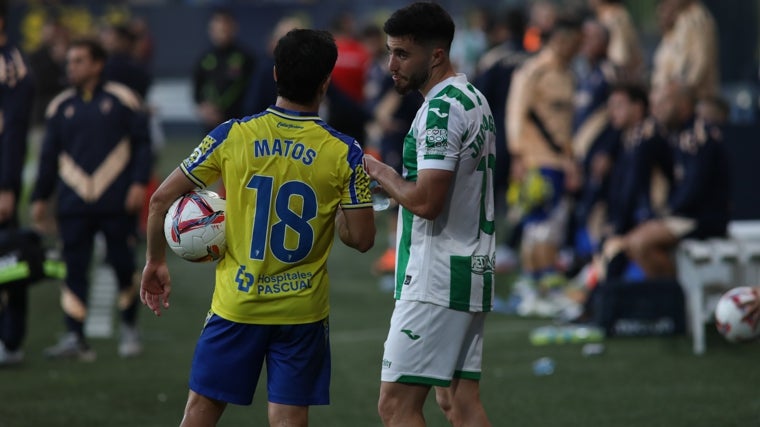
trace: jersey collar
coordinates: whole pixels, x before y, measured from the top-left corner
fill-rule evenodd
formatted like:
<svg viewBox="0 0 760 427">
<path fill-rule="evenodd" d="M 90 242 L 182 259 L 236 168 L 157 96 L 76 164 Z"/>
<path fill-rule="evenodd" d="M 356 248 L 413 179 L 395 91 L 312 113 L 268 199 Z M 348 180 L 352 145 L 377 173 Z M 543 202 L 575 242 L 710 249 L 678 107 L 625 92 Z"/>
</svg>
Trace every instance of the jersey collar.
<svg viewBox="0 0 760 427">
<path fill-rule="evenodd" d="M 467 76 L 463 73 L 457 73 L 456 75 L 445 79 L 433 86 L 425 96 L 426 102 L 434 98 L 447 86 L 451 84 L 456 82 L 464 84 L 467 83 Z"/>
<path fill-rule="evenodd" d="M 272 113 L 287 119 L 294 120 L 304 121 L 321 120 L 317 113 L 313 112 L 303 112 L 285 109 L 274 105 L 272 105 L 266 110 Z"/>
</svg>

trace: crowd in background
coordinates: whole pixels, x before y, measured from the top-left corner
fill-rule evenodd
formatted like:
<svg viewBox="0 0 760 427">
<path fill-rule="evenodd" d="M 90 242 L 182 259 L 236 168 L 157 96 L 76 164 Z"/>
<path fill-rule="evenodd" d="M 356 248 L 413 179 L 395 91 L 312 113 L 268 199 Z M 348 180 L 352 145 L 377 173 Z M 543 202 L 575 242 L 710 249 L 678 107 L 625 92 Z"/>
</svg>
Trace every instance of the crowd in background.
<svg viewBox="0 0 760 427">
<path fill-rule="evenodd" d="M 497 271 L 515 273 L 514 293 L 496 309 L 511 313 L 554 316 L 570 310 L 575 317 L 589 290 L 606 278 L 648 279 L 674 276 L 672 250 L 680 238 L 724 235 L 730 214 L 729 172 L 720 129 L 730 110 L 720 91 L 716 23 L 700 0 L 660 0 L 656 11 L 660 35 L 653 56 L 647 59 L 637 29 L 624 2 L 615 0 L 588 0 L 583 9 L 564 10 L 561 2 L 534 0 L 514 9 L 473 9 L 458 26 L 450 54 L 455 66 L 486 96 L 494 114 L 497 137 L 495 187 L 501 244 L 494 261 Z M 334 18 L 329 26 L 340 51 L 322 114 L 331 126 L 362 141 L 365 150 L 402 171 L 402 141 L 422 101 L 420 93 L 397 95 L 388 71 L 384 33 L 371 19 L 363 22 L 347 10 Z M 199 51 L 194 69 L 188 69 L 198 121 L 205 132 L 225 120 L 258 113 L 274 102 L 277 93 L 272 78 L 273 44 L 290 29 L 311 25 L 298 14 L 273 22 L 263 55 L 255 53 L 250 41 L 238 37 L 239 21 L 230 9 L 217 8 L 210 14 L 207 27 L 210 48 Z M 120 12 L 89 23 L 84 31 L 48 10 L 35 47 L 26 52 L 36 91 L 33 107 L 31 141 L 39 140 L 50 101 L 67 88 L 66 54 L 70 41 L 83 35 L 96 38 L 109 53 L 103 78 L 122 83 L 145 101 L 154 81 L 151 69 L 156 47 L 145 19 Z M 378 214 L 388 217 L 388 249 L 372 268 L 380 276 L 393 272 L 395 215 L 392 210 Z M 163 136 L 157 121 L 152 121 L 151 134 L 156 155 Z"/>
</svg>

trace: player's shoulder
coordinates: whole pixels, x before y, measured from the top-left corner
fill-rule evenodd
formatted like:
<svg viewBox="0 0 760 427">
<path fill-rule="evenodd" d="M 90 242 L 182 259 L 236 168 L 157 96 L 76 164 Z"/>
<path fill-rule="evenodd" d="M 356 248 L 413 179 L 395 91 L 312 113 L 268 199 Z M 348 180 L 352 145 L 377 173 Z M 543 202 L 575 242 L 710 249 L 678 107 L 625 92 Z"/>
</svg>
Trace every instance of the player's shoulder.
<svg viewBox="0 0 760 427">
<path fill-rule="evenodd" d="M 76 94 L 76 90 L 73 88 L 69 88 L 64 90 L 54 97 L 48 104 L 46 109 L 45 116 L 47 118 L 54 116 L 61 107 L 75 98 Z"/>
<path fill-rule="evenodd" d="M 442 114 L 459 109 L 466 111 L 471 110 L 481 103 L 484 96 L 470 82 L 464 81 L 458 81 L 448 84 L 442 88 L 431 98 L 425 101 L 422 107 L 429 112 L 438 113 L 438 117 L 445 118 Z"/>
<path fill-rule="evenodd" d="M 103 84 L 103 89 L 106 93 L 115 98 L 123 105 L 129 109 L 135 111 L 141 109 L 142 105 L 142 101 L 139 95 L 127 86 L 121 83 L 112 81 L 108 81 Z"/>
<path fill-rule="evenodd" d="M 555 68 L 555 61 L 550 53 L 542 51 L 525 59 L 521 67 L 519 67 L 517 71 L 526 79 L 538 79 L 546 73 Z"/>
</svg>

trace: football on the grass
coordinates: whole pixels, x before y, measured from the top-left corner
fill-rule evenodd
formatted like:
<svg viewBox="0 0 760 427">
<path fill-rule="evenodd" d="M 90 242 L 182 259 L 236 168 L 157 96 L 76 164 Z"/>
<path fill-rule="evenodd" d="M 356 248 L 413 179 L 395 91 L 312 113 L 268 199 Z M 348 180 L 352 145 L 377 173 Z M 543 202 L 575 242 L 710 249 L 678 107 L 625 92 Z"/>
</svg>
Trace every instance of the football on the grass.
<svg viewBox="0 0 760 427">
<path fill-rule="evenodd" d="M 226 250 L 225 225 L 225 209 L 226 201 L 214 192 L 206 190 L 195 190 L 180 196 L 171 206 L 165 215 L 164 228 L 165 237 L 169 247 L 179 256 L 189 261 L 196 262 L 216 261 L 222 257 Z"/>
<path fill-rule="evenodd" d="M 717 304 L 715 311 L 716 326 L 721 335 L 725 337 L 729 342 L 738 342 L 747 341 L 756 338 L 760 330 L 757 316 L 748 316 L 747 303 L 755 300 L 757 296 L 751 287 L 744 286 L 733 288 L 722 295 Z"/>
</svg>

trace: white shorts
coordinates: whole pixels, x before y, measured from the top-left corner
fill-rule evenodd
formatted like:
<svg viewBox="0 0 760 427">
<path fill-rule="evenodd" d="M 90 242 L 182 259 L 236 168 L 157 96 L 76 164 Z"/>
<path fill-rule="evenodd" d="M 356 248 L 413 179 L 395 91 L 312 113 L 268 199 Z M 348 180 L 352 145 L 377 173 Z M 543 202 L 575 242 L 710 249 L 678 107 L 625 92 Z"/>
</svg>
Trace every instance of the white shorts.
<svg viewBox="0 0 760 427">
<path fill-rule="evenodd" d="M 397 300 L 392 316 L 382 362 L 381 380 L 385 382 L 395 382 L 447 387 L 453 378 L 479 380 L 481 373 L 485 313 L 459 311 L 424 302 Z"/>
</svg>

